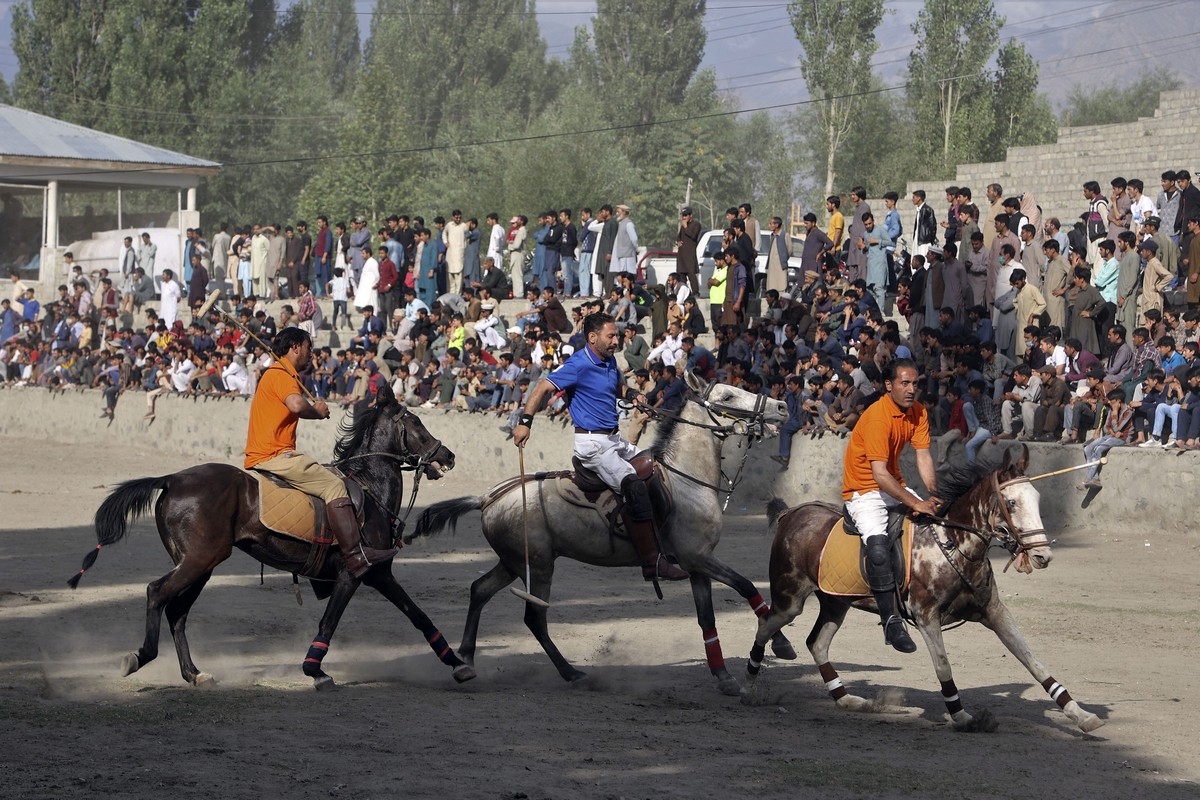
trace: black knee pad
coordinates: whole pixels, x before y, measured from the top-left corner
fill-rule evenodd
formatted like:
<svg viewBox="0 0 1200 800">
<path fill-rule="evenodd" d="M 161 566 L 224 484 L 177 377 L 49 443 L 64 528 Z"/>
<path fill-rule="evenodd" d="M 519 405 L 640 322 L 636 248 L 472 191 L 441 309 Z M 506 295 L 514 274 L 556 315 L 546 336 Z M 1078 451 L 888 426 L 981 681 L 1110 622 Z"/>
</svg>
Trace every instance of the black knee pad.
<svg viewBox="0 0 1200 800">
<path fill-rule="evenodd" d="M 629 518 L 635 521 L 646 521 L 653 519 L 653 511 L 650 501 L 648 489 L 644 481 L 631 474 L 625 478 L 621 485 L 621 492 L 625 501 Z"/>
<path fill-rule="evenodd" d="M 866 569 L 868 580 L 873 590 L 878 591 L 889 591 L 895 588 L 895 581 L 893 573 L 889 540 L 886 536 L 871 536 L 866 543 Z"/>
</svg>

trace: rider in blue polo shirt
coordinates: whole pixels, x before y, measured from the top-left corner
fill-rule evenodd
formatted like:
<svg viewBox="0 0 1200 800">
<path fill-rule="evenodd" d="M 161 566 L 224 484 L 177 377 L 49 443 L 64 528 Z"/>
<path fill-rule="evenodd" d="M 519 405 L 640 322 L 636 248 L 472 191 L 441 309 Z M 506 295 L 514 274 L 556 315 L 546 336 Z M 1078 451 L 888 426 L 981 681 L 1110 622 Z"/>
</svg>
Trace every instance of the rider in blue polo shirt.
<svg viewBox="0 0 1200 800">
<path fill-rule="evenodd" d="M 623 496 L 627 505 L 631 540 L 641 560 L 645 580 L 685 580 L 689 574 L 663 558 L 654 535 L 652 510 L 648 489 L 629 462 L 639 450 L 619 435 L 616 400 L 621 397 L 636 401 L 638 395 L 625 384 L 614 356 L 620 344 L 620 337 L 613 316 L 597 312 L 585 316 L 583 330 L 588 344 L 575 353 L 559 368 L 539 382 L 531 392 L 513 435 L 516 447 L 523 447 L 529 436 L 534 415 L 553 394 L 564 390 L 575 428 L 574 453 L 586 467 L 594 471 L 609 487 Z"/>
</svg>

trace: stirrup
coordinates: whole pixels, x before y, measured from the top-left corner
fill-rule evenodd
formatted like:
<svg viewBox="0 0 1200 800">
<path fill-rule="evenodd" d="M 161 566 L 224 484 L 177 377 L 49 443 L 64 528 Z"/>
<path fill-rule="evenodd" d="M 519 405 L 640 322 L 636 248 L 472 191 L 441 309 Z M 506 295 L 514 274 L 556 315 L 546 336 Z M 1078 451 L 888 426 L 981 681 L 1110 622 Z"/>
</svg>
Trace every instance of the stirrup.
<svg viewBox="0 0 1200 800">
<path fill-rule="evenodd" d="M 884 627 L 885 639 L 885 644 L 892 646 L 895 650 L 906 654 L 915 652 L 917 648 L 907 631 L 903 621 L 898 615 L 891 615 L 886 622 L 880 624 Z"/>
<path fill-rule="evenodd" d="M 655 581 L 659 580 L 674 581 L 686 580 L 690 578 L 689 573 L 668 561 L 660 552 L 654 565 L 642 567 L 643 578 L 647 581 Z"/>
</svg>

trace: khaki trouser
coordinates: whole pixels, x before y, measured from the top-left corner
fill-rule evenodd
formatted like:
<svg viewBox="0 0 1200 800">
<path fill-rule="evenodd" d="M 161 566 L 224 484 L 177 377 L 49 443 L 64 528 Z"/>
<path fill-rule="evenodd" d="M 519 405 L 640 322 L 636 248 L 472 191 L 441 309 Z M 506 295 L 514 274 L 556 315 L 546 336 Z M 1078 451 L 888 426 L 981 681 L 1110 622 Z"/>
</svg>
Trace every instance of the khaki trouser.
<svg viewBox="0 0 1200 800">
<path fill-rule="evenodd" d="M 328 503 L 340 498 L 348 497 L 343 480 L 309 456 L 301 452 L 289 451 L 255 465 L 254 469 L 271 473 L 290 483 L 307 494 L 318 497 Z"/>
</svg>

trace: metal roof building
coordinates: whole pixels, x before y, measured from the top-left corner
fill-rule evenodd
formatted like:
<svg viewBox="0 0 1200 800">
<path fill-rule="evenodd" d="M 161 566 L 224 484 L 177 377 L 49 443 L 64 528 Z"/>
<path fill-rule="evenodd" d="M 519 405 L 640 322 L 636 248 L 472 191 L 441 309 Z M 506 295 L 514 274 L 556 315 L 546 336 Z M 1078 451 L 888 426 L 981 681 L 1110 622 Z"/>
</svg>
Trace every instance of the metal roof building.
<svg viewBox="0 0 1200 800">
<path fill-rule="evenodd" d="M 218 174 L 220 164 L 66 122 L 12 106 L 0 105 L 0 267 L 18 269 L 28 278 L 40 283 L 58 281 L 60 233 L 66 241 L 89 238 L 99 230 L 125 229 L 127 225 L 180 228 L 199 226 L 195 191 L 203 177 Z M 152 211 L 129 215 L 126 208 L 129 192 L 154 198 Z M 164 191 L 176 193 L 172 201 Z"/>
</svg>

